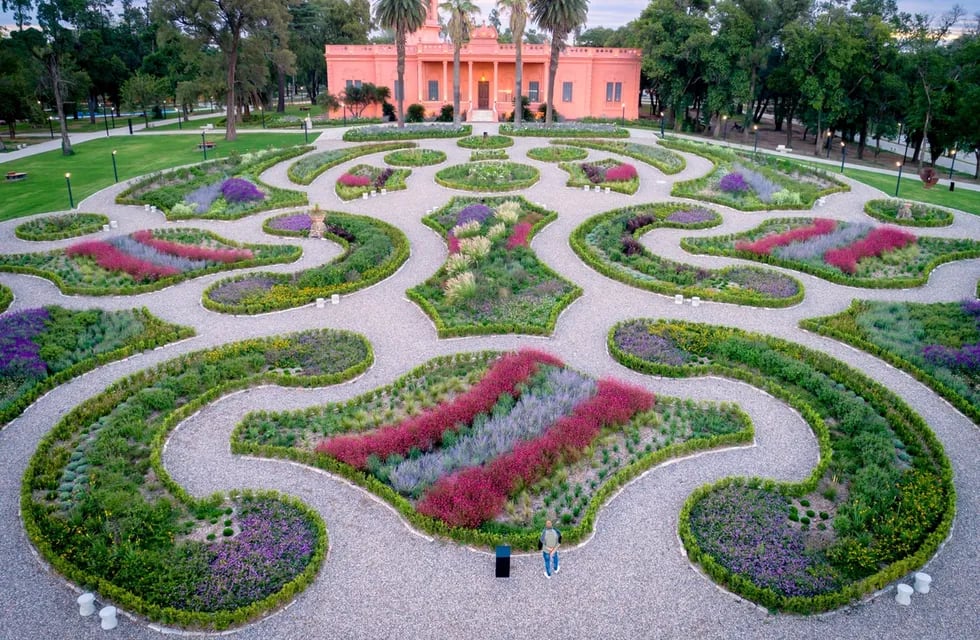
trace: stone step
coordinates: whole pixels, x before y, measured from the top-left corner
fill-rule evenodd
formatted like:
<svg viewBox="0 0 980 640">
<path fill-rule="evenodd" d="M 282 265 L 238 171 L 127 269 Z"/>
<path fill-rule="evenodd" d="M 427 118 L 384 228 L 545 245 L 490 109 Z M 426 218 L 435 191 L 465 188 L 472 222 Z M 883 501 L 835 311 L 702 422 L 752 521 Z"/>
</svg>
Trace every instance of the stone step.
<svg viewBox="0 0 980 640">
<path fill-rule="evenodd" d="M 492 123 L 497 121 L 495 112 L 491 110 L 472 110 L 467 115 L 467 120 L 472 123 Z"/>
</svg>

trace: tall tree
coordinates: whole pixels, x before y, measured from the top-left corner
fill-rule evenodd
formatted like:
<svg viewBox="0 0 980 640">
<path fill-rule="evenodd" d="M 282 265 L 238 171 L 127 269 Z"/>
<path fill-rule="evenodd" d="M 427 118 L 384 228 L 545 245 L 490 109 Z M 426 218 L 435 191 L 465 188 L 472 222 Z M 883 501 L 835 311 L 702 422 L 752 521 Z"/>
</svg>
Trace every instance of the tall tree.
<svg viewBox="0 0 980 640">
<path fill-rule="evenodd" d="M 321 86 L 326 83 L 324 57 L 324 47 L 328 44 L 367 44 L 372 25 L 369 0 L 302 0 L 290 8 L 293 18 L 290 27 L 289 48 L 296 54 L 296 73 L 305 87 L 311 103 L 315 103 Z M 285 93 L 284 79 L 280 90 L 280 96 Z"/>
<path fill-rule="evenodd" d="M 515 126 L 521 126 L 523 111 L 522 104 L 522 86 L 523 78 L 522 51 L 525 27 L 527 23 L 528 13 L 527 0 L 497 0 L 497 7 L 508 12 L 509 16 L 509 28 L 512 35 L 515 47 L 515 77 L 514 100 L 514 120 Z"/>
<path fill-rule="evenodd" d="M 459 127 L 460 121 L 460 52 L 463 45 L 469 42 L 474 16 L 481 11 L 471 0 L 446 0 L 438 6 L 443 11 L 448 12 L 450 16 L 447 25 L 448 35 L 453 45 L 453 124 Z"/>
<path fill-rule="evenodd" d="M 380 28 L 392 30 L 395 35 L 396 53 L 397 59 L 396 63 L 397 83 L 395 94 L 397 107 L 398 127 L 404 128 L 404 78 L 407 34 L 416 32 L 424 24 L 428 10 L 427 0 L 378 0 L 375 4 L 375 18 Z"/>
<path fill-rule="evenodd" d="M 530 12 L 535 22 L 551 35 L 551 49 L 549 67 L 546 125 L 551 125 L 553 121 L 554 105 L 554 87 L 559 61 L 559 57 L 566 44 L 567 37 L 586 22 L 588 10 L 588 0 L 530 0 Z"/>
<path fill-rule="evenodd" d="M 128 106 L 142 111 L 145 120 L 147 116 L 147 108 L 160 104 L 161 99 L 168 93 L 167 82 L 162 78 L 138 72 L 122 84 L 121 91 L 123 102 Z"/>
<path fill-rule="evenodd" d="M 204 45 L 215 45 L 224 56 L 226 87 L 226 140 L 232 141 L 237 138 L 236 106 L 238 102 L 236 96 L 237 66 L 242 40 L 250 32 L 261 31 L 276 35 L 280 42 L 286 42 L 288 36 L 287 29 L 290 18 L 288 8 L 295 0 L 280 2 L 273 0 L 154 0 L 154 15 L 161 20 L 169 21 Z"/>
</svg>

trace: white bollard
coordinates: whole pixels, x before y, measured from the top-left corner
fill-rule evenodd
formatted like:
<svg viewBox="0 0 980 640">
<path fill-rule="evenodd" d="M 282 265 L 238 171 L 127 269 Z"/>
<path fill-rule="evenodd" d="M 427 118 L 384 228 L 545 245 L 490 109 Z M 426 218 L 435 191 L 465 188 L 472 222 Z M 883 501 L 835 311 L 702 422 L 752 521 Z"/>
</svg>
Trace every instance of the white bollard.
<svg viewBox="0 0 980 640">
<path fill-rule="evenodd" d="M 610 193 L 611 191 L 610 187 L 605 187 L 604 190 L 605 193 Z"/>
<path fill-rule="evenodd" d="M 150 211 L 150 205 L 148 204 L 144 204 L 144 210 L 146 211 Z"/>
<path fill-rule="evenodd" d="M 678 305 L 684 304 L 683 303 L 683 295 L 681 294 L 675 294 L 674 299 L 674 303 Z"/>
<path fill-rule="evenodd" d="M 84 617 L 91 615 L 95 612 L 94 600 L 95 598 L 94 594 L 90 592 L 85 592 L 76 599 L 79 606 L 79 615 Z"/>
<path fill-rule="evenodd" d="M 111 220 L 110 223 L 110 228 L 114 229 L 118 228 L 118 221 L 114 220 Z"/>
<path fill-rule="evenodd" d="M 339 303 L 340 299 L 340 295 L 336 293 L 333 293 L 331 297 L 331 303 L 335 305 Z"/>
<path fill-rule="evenodd" d="M 387 194 L 387 190 L 386 188 L 382 188 L 381 190 L 381 194 L 383 195 Z"/>
<path fill-rule="evenodd" d="M 906 584 L 899 584 L 897 587 L 897 591 L 895 599 L 898 604 L 906 606 L 911 604 L 910 598 L 914 588 Z"/>
<path fill-rule="evenodd" d="M 584 185 L 583 188 L 583 190 L 587 192 L 590 191 L 590 185 Z"/>
<path fill-rule="evenodd" d="M 932 579 L 927 573 L 918 572 L 914 574 L 915 581 L 914 586 L 915 593 L 926 594 L 930 592 L 930 587 Z"/>
<path fill-rule="evenodd" d="M 378 194 L 377 190 L 372 190 L 370 194 L 370 197 L 375 198 Z"/>
<path fill-rule="evenodd" d="M 362 199 L 366 199 L 365 200 L 369 198 L 369 196 L 368 192 L 364 192 L 363 194 L 362 192 Z"/>
<path fill-rule="evenodd" d="M 699 296 L 692 296 L 691 301 L 692 307 L 697 307 L 699 306 L 701 301 Z"/>
<path fill-rule="evenodd" d="M 325 298 L 319 297 L 317 298 L 316 299 L 316 308 L 320 309 L 324 308 L 325 304 Z"/>
<path fill-rule="evenodd" d="M 115 606 L 106 606 L 99 611 L 99 615 L 101 620 L 101 628 L 104 630 L 110 630 L 117 627 L 117 616 L 116 618 L 117 610 Z"/>
<path fill-rule="evenodd" d="M 103 226 L 102 224 L 102 229 L 104 232 L 110 230 L 110 226 L 109 224 L 105 224 Z"/>
</svg>

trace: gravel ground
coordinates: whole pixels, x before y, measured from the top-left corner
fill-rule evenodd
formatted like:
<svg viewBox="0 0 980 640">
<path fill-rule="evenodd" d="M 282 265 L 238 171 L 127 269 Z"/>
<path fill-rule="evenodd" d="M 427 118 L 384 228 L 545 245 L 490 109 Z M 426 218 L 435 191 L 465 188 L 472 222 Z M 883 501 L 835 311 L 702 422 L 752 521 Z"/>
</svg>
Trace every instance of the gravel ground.
<svg viewBox="0 0 980 640">
<path fill-rule="evenodd" d="M 45 304 L 116 309 L 144 306 L 163 319 L 195 327 L 197 337 L 100 368 L 48 393 L 0 432 L 0 557 L 8 598 L 0 616 L 0 639 L 160 638 L 161 633 L 144 620 L 122 617 L 117 631 L 101 632 L 96 619 L 77 616 L 76 590 L 37 561 L 18 515 L 19 482 L 38 441 L 65 412 L 120 377 L 183 353 L 240 339 L 320 326 L 352 329 L 365 335 L 375 347 L 376 365 L 354 382 L 316 390 L 263 387 L 225 397 L 182 424 L 170 439 L 163 460 L 169 472 L 194 495 L 243 487 L 274 488 L 299 497 L 322 513 L 330 535 L 330 555 L 315 583 L 283 611 L 233 633 L 243 638 L 533 638 L 543 633 L 564 638 L 940 638 L 952 640 L 980 637 L 980 606 L 976 586 L 980 577 L 980 472 L 976 463 L 980 429 L 913 378 L 860 351 L 798 329 L 799 319 L 843 311 L 853 298 L 934 302 L 972 297 L 980 272 L 980 259 L 938 267 L 924 287 L 904 290 L 857 290 L 793 272 L 806 286 L 805 301 L 789 309 L 769 310 L 717 303 L 675 305 L 672 298 L 634 289 L 597 274 L 576 258 L 568 244 L 569 233 L 589 216 L 628 204 L 668 199 L 672 182 L 704 175 L 710 164 L 688 153 L 686 171 L 670 177 L 640 162 L 641 187 L 636 195 L 586 193 L 563 186 L 568 176 L 554 165 L 526 159 L 527 148 L 546 145 L 546 139 L 517 137 L 509 158 L 541 168 L 541 180 L 520 194 L 560 214 L 531 244 L 542 260 L 584 289 L 584 295 L 563 313 L 553 337 L 495 336 L 438 340 L 432 322 L 404 296 L 405 290 L 429 277 L 446 257 L 445 243 L 420 219 L 457 193 L 434 184 L 435 171 L 470 157 L 454 140 L 422 140 L 419 146 L 446 151 L 447 163 L 414 169 L 406 191 L 344 203 L 333 193 L 334 180 L 348 167 L 359 162 L 381 163 L 382 154 L 360 158 L 329 170 L 306 188 L 287 183 L 284 164 L 270 169 L 262 178 L 275 185 L 306 191 L 320 207 L 378 217 L 399 227 L 409 238 L 413 253 L 404 267 L 385 281 L 319 310 L 311 306 L 251 317 L 224 316 L 203 309 L 199 300 L 205 286 L 229 274 L 214 274 L 140 296 L 96 298 L 62 296 L 48 280 L 0 272 L 0 281 L 15 291 L 14 310 Z M 515 556 L 510 580 L 495 579 L 490 554 L 427 537 L 411 530 L 392 509 L 360 489 L 327 474 L 290 463 L 230 455 L 228 435 L 240 418 L 250 410 L 294 408 L 346 398 L 381 385 L 438 354 L 525 345 L 543 347 L 588 374 L 617 376 L 663 395 L 737 401 L 753 418 L 757 435 L 754 445 L 694 456 L 662 465 L 632 482 L 602 510 L 594 536 L 578 547 L 564 549 L 561 574 L 546 582 L 539 554 Z M 773 615 L 720 589 L 687 562 L 676 533 L 679 507 L 695 487 L 734 474 L 793 479 L 805 477 L 818 458 L 816 442 L 800 416 L 775 399 L 742 383 L 716 378 L 673 380 L 640 375 L 615 363 L 605 351 L 605 336 L 612 323 L 630 317 L 660 317 L 702 321 L 773 334 L 822 350 L 868 373 L 903 397 L 935 429 L 953 463 L 959 510 L 951 538 L 925 569 L 933 576 L 933 593 L 914 596 L 911 608 L 895 605 L 892 588 L 855 606 L 820 616 Z M 299 262 L 260 269 L 288 272 L 329 261 L 340 249 L 328 241 L 274 238 L 261 233 L 261 221 L 279 212 L 268 212 L 234 222 L 190 221 L 169 225 L 161 215 L 113 203 L 122 183 L 81 202 L 80 210 L 106 213 L 120 228 L 94 238 L 162 226 L 196 226 L 242 242 L 289 242 L 304 247 Z M 751 228 L 769 217 L 813 214 L 847 220 L 870 220 L 862 211 L 863 202 L 882 193 L 853 182 L 851 192 L 828 197 L 825 205 L 810 212 L 745 213 L 710 204 L 725 216 L 724 227 L 695 232 L 655 230 L 642 239 L 650 249 L 669 257 L 711 267 L 741 262 L 726 258 L 686 255 L 676 242 L 682 235 L 713 235 Z M 17 253 L 64 246 L 72 240 L 36 244 L 15 239 L 12 230 L 23 219 L 0 223 L 0 252 Z M 959 213 L 952 228 L 913 230 L 920 235 L 980 238 L 980 218 Z M 327 130 L 315 141 L 318 150 L 342 146 L 340 130 Z M 633 138 L 654 144 L 654 132 L 639 130 Z M 496 132 L 496 125 L 477 125 L 473 133 Z M 590 159 L 611 155 L 590 150 Z"/>
</svg>

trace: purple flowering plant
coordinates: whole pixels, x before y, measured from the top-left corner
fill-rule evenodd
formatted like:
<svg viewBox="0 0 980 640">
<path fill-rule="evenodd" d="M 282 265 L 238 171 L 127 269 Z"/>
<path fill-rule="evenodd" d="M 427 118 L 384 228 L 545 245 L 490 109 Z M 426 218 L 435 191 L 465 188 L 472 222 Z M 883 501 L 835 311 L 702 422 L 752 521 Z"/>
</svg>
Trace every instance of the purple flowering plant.
<svg viewBox="0 0 980 640">
<path fill-rule="evenodd" d="M 51 316 L 45 308 L 33 308 L 6 315 L 0 318 L 0 379 L 36 380 L 46 377 L 48 369 L 40 354 L 40 347 L 34 340 L 45 328 L 45 324 Z"/>
<path fill-rule="evenodd" d="M 463 208 L 457 213 L 456 226 L 462 225 L 474 220 L 482 224 L 482 223 L 493 215 L 492 209 L 486 205 L 479 203 L 473 203 Z"/>
<path fill-rule="evenodd" d="M 239 203 L 265 199 L 265 194 L 259 190 L 257 186 L 247 180 L 239 178 L 230 178 L 221 183 L 221 192 L 225 199 L 230 203 Z"/>
<path fill-rule="evenodd" d="M 666 219 L 667 222 L 678 224 L 698 224 L 714 220 L 718 218 L 718 214 L 703 208 L 694 208 L 692 209 L 679 210 L 671 213 Z"/>
<path fill-rule="evenodd" d="M 644 360 L 672 366 L 680 366 L 692 360 L 692 355 L 679 348 L 669 337 L 654 334 L 650 332 L 645 321 L 635 321 L 624 324 L 617 328 L 614 337 L 616 345 L 624 351 Z"/>
<path fill-rule="evenodd" d="M 311 223 L 311 217 L 307 214 L 299 214 L 276 217 L 269 221 L 270 228 L 278 230 L 289 231 L 306 231 L 310 229 Z"/>
<path fill-rule="evenodd" d="M 749 187 L 741 173 L 737 172 L 731 172 L 722 177 L 719 182 L 719 188 L 726 193 L 742 193 L 748 191 Z"/>
</svg>

